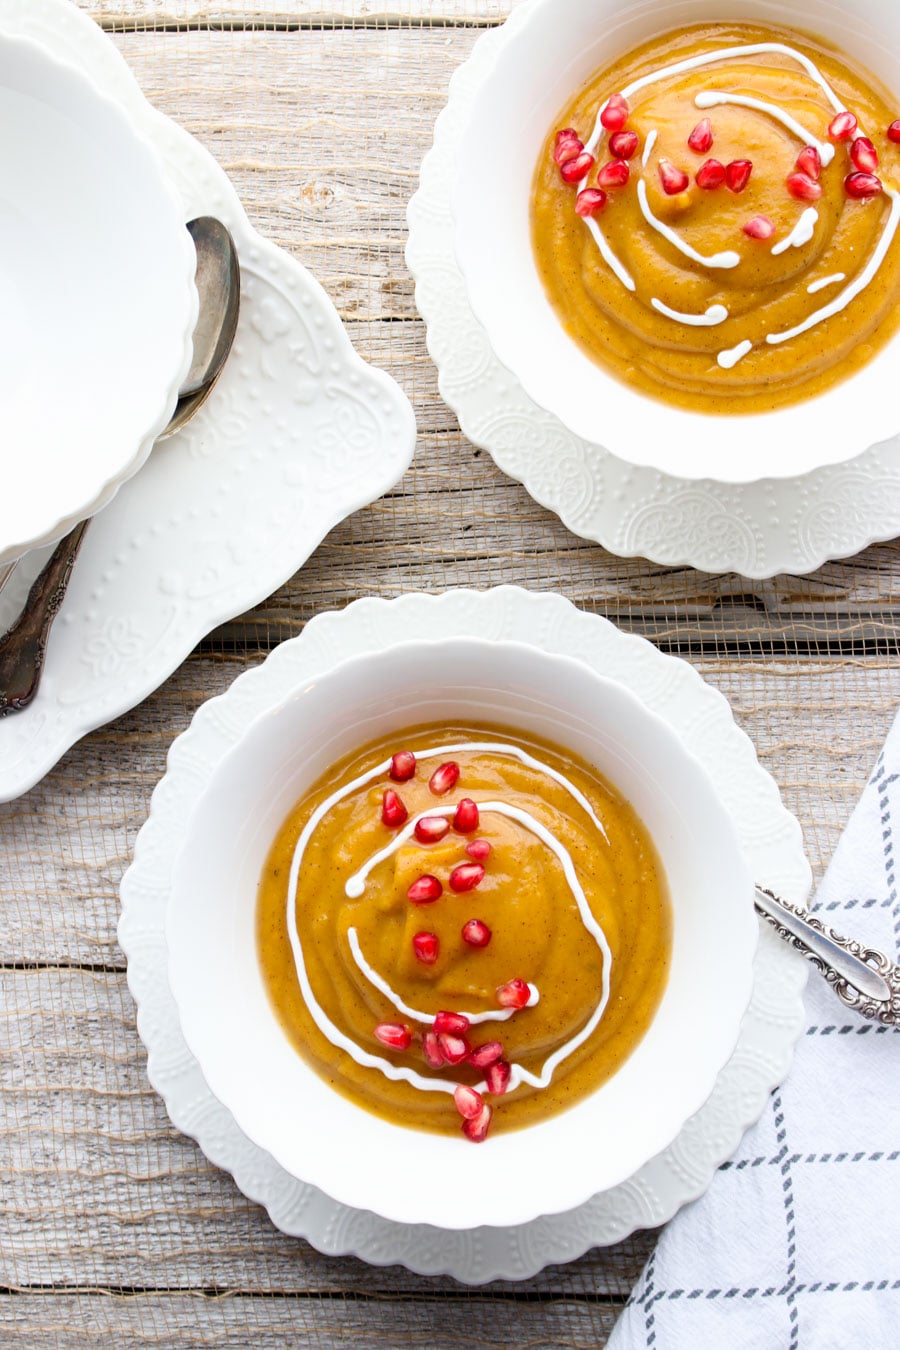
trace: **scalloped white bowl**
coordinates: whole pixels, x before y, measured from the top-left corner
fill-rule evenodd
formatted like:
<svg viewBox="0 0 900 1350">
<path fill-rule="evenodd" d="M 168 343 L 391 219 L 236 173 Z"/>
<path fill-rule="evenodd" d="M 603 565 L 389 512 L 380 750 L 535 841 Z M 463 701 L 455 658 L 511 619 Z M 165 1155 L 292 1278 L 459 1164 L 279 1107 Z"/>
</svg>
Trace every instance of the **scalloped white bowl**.
<svg viewBox="0 0 900 1350">
<path fill-rule="evenodd" d="M 50 56 L 36 41 L 0 33 L 0 342 L 0 564 L 55 538 L 108 501 L 118 486 L 138 470 L 170 416 L 189 360 L 197 307 L 193 251 L 177 199 L 154 152 L 119 106 L 103 95 L 83 72 Z"/>
<path fill-rule="evenodd" d="M 543 140 L 569 98 L 602 64 L 659 32 L 698 21 L 757 20 L 808 30 L 860 62 L 900 97 L 900 6 L 887 0 L 662 0 L 537 0 L 522 25 L 500 51 L 494 67 L 478 91 L 460 143 L 457 178 L 452 193 L 455 250 L 471 307 L 501 362 L 516 376 L 529 396 L 576 435 L 627 462 L 685 478 L 740 483 L 805 474 L 827 465 L 847 461 L 900 432 L 900 413 L 894 393 L 895 372 L 900 362 L 899 333 L 864 368 L 818 397 L 770 413 L 716 417 L 672 407 L 633 390 L 594 363 L 564 331 L 546 295 L 533 261 L 529 217 L 532 176 Z"/>
<path fill-rule="evenodd" d="M 347 1205 L 405 1223 L 427 1223 L 449 1229 L 514 1225 L 571 1208 L 621 1182 L 665 1148 L 706 1100 L 735 1046 L 752 987 L 752 964 L 758 937 L 750 876 L 732 822 L 705 771 L 666 723 L 617 682 L 600 677 L 580 662 L 522 645 L 463 639 L 402 644 L 339 664 L 325 676 L 302 683 L 276 708 L 253 721 L 213 771 L 186 826 L 185 841 L 176 862 L 166 916 L 169 977 L 184 1036 L 211 1089 L 250 1139 L 269 1152 L 286 1171 Z M 614 1077 L 577 1106 L 541 1124 L 490 1138 L 481 1146 L 384 1122 L 333 1091 L 291 1047 L 267 998 L 256 955 L 254 917 L 258 882 L 271 841 L 295 800 L 337 759 L 367 740 L 417 722 L 447 718 L 481 720 L 546 736 L 582 755 L 623 792 L 647 825 L 664 865 L 675 915 L 671 973 L 661 1005 L 644 1039 Z"/>
</svg>

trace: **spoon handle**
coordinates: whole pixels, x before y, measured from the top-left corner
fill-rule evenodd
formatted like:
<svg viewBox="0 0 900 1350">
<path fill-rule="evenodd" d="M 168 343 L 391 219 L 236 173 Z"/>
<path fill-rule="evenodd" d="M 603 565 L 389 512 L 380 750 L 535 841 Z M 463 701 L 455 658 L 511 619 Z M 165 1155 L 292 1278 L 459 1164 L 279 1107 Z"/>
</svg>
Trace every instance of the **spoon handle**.
<svg viewBox="0 0 900 1350">
<path fill-rule="evenodd" d="M 81 522 L 61 540 L 30 589 L 25 606 L 19 617 L 0 639 L 0 717 L 23 710 L 33 701 L 39 685 L 50 629 L 63 600 L 81 543 L 90 519 Z"/>
<path fill-rule="evenodd" d="M 866 1018 L 887 1025 L 900 1025 L 900 968 L 879 951 L 864 946 L 855 940 L 841 937 L 815 917 L 757 885 L 755 896 L 755 906 L 781 936 L 806 957 L 820 972 L 844 1004 Z"/>
</svg>

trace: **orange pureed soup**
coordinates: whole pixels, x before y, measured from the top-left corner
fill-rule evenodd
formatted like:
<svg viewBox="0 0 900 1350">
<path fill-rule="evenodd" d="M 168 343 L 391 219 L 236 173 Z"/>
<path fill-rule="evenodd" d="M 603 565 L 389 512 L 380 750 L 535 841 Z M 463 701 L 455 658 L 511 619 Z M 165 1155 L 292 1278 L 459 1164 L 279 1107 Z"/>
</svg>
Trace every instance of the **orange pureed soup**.
<svg viewBox="0 0 900 1350">
<path fill-rule="evenodd" d="M 421 726 L 368 746 L 340 762 L 297 803 L 273 842 L 259 886 L 256 935 L 263 978 L 280 1023 L 296 1049 L 331 1085 L 360 1105 L 398 1124 L 482 1140 L 488 1132 L 531 1124 L 572 1105 L 606 1081 L 632 1052 L 648 1028 L 665 987 L 671 952 L 671 908 L 653 842 L 630 806 L 592 768 L 568 752 L 503 728 Z"/>
<path fill-rule="evenodd" d="M 561 111 L 540 153 L 532 189 L 532 238 L 536 262 L 549 298 L 567 332 L 593 360 L 641 391 L 674 405 L 716 413 L 760 412 L 809 398 L 859 369 L 888 341 L 900 324 L 900 157 L 898 109 L 868 73 L 819 41 L 784 29 L 739 24 L 704 24 L 666 33 L 610 62 Z"/>
</svg>

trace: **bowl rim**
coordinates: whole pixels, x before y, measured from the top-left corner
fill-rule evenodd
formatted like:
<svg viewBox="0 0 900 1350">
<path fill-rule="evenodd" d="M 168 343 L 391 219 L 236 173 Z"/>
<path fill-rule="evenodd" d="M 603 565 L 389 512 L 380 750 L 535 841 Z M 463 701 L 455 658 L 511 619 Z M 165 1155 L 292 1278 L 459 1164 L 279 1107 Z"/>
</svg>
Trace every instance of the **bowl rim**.
<svg viewBox="0 0 900 1350">
<path fill-rule="evenodd" d="M 472 1213 L 436 1216 L 424 1197 L 409 1200 L 399 1212 L 390 1202 L 374 1204 L 370 1195 L 364 1203 L 339 1185 L 326 1185 L 315 1174 L 315 1168 L 301 1170 L 259 1126 L 253 1104 L 241 1090 L 239 1080 L 222 1071 L 221 1062 L 211 1065 L 203 1038 L 202 1021 L 192 1017 L 190 959 L 179 949 L 175 912 L 179 882 L 199 816 L 219 777 L 238 761 L 249 739 L 315 686 L 337 675 L 403 656 L 413 650 L 477 647 L 488 652 L 500 647 L 558 668 L 567 667 L 599 690 L 611 688 L 675 748 L 678 755 L 690 768 L 719 817 L 717 828 L 727 834 L 734 874 L 734 915 L 743 925 L 743 949 L 735 937 L 738 954 L 734 982 L 739 1005 L 728 1033 L 727 1048 L 704 1064 L 692 1103 L 680 1109 L 657 1135 L 659 1141 L 648 1154 L 612 1173 L 599 1189 L 596 1181 L 570 1188 L 560 1199 L 536 1206 L 523 1195 L 516 1209 L 507 1195 L 503 1198 L 509 1209 L 499 1217 L 477 1217 L 475 1226 L 507 1228 L 547 1215 L 566 1211 L 625 1181 L 675 1140 L 696 1111 L 704 1105 L 734 1051 L 753 988 L 753 965 L 759 930 L 752 904 L 752 877 L 737 836 L 736 827 L 709 774 L 678 731 L 616 677 L 602 675 L 575 655 L 548 651 L 524 641 L 459 635 L 396 641 L 376 651 L 357 653 L 339 660 L 315 677 L 303 676 L 274 702 L 251 719 L 212 767 L 196 795 L 173 866 L 164 919 L 168 979 L 184 1038 L 212 1091 L 252 1142 L 267 1151 L 288 1174 L 354 1209 L 368 1209 L 393 1222 L 432 1224 L 448 1230 L 472 1228 Z M 445 1136 L 390 1125 L 396 1133 L 441 1141 Z M 506 1139 L 528 1135 L 542 1128 L 540 1123 L 511 1132 Z M 741 877 L 749 898 L 743 911 L 737 897 Z M 551 1120 L 577 1113 L 594 1094 Z M 379 1118 L 353 1102 L 354 1111 L 375 1122 Z M 307 1073 L 320 1077 L 296 1052 L 292 1051 Z"/>
<path fill-rule="evenodd" d="M 152 402 L 156 411 L 136 427 L 116 469 L 104 468 L 86 476 L 83 489 L 55 502 L 45 491 L 32 495 L 30 511 L 13 538 L 0 539 L 0 565 L 16 560 L 31 550 L 56 542 L 76 524 L 106 506 L 117 492 L 143 466 L 159 434 L 166 428 L 177 401 L 178 391 L 189 368 L 193 349 L 193 333 L 200 307 L 195 282 L 195 252 L 186 228 L 183 202 L 150 137 L 146 135 L 125 105 L 106 92 L 92 73 L 74 59 L 63 58 L 30 33 L 26 34 L 3 27 L 0 15 L 0 46 L 27 54 L 33 62 L 43 66 L 55 87 L 66 86 L 77 103 L 87 99 L 108 119 L 115 122 L 143 158 L 145 170 L 141 180 L 147 196 L 153 196 L 166 223 L 177 262 L 177 275 L 172 271 L 171 333 L 167 347 L 167 372 L 160 378 L 158 394 Z"/>
<path fill-rule="evenodd" d="M 501 134 L 496 115 L 498 89 L 508 90 L 522 53 L 545 49 L 544 23 L 566 32 L 560 7 L 596 9 L 585 0 L 524 0 L 515 26 L 480 79 L 464 120 L 450 186 L 453 250 L 470 308 L 499 362 L 517 379 L 528 398 L 586 444 L 629 464 L 692 482 L 751 485 L 769 480 L 798 478 L 818 470 L 847 464 L 900 432 L 900 419 L 887 392 L 893 385 L 885 376 L 900 353 L 900 330 L 864 366 L 814 396 L 779 409 L 758 413 L 712 414 L 679 408 L 631 387 L 589 358 L 565 331 L 533 267 L 530 233 L 525 257 L 516 264 L 516 279 L 532 292 L 531 318 L 541 315 L 539 327 L 550 336 L 538 346 L 533 341 L 535 325 L 503 320 L 504 298 L 513 286 L 511 273 L 497 271 L 497 250 L 484 247 L 485 220 L 494 215 L 483 207 L 478 166 L 487 162 L 481 150 L 489 123 L 494 143 Z M 659 33 L 679 23 L 671 0 L 632 6 L 629 0 L 606 0 L 616 13 L 669 11 Z M 812 31 L 816 20 L 796 13 L 797 0 L 786 0 L 781 26 Z M 716 8 L 707 0 L 686 0 L 681 24 L 700 21 Z M 762 12 L 743 14 L 743 22 L 773 22 L 769 0 L 751 0 Z M 500 253 L 508 260 L 521 252 L 516 244 Z M 850 0 L 839 0 L 836 9 L 845 14 Z"/>
</svg>

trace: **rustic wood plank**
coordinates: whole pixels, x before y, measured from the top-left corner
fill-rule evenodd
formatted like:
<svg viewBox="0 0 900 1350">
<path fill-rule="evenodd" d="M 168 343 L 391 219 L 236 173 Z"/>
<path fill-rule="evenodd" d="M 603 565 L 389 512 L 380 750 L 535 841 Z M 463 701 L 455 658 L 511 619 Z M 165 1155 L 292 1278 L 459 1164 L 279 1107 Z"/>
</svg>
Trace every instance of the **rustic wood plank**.
<svg viewBox="0 0 900 1350">
<path fill-rule="evenodd" d="M 412 24 L 439 25 L 492 26 L 502 22 L 520 0 L 331 0 L 330 4 L 319 0 L 76 0 L 92 18 L 108 30 L 140 31 L 196 28 L 207 30 L 219 27 L 242 29 L 261 27 L 291 31 L 300 28 Z"/>
<path fill-rule="evenodd" d="M 386 1272 L 357 1261 L 323 1257 L 303 1242 L 278 1234 L 262 1210 L 242 1196 L 230 1178 L 209 1165 L 197 1146 L 170 1126 L 164 1107 L 145 1077 L 145 1056 L 134 1028 L 134 1008 L 122 972 L 47 969 L 0 971 L 0 1221 L 4 1235 L 0 1256 L 0 1289 L 45 1286 L 147 1289 L 225 1289 L 328 1293 L 393 1291 L 430 1297 L 459 1290 L 451 1279 L 423 1279 L 397 1268 Z M 574 1267 L 548 1270 L 527 1285 L 531 1294 L 627 1295 L 648 1251 L 648 1237 L 622 1244 L 614 1253 L 596 1252 Z M 516 1293 L 517 1285 L 497 1282 L 496 1292 Z M 21 1032 L 15 1045 L 5 1036 L 11 1024 Z"/>
<path fill-rule="evenodd" d="M 204 1295 L 100 1296 L 88 1293 L 79 1296 L 26 1294 L 15 1298 L 0 1297 L 0 1331 L 6 1343 L 26 1344 L 30 1350 L 69 1350 L 94 1344 L 170 1348 L 213 1347 L 217 1350 L 293 1350 L 296 1346 L 345 1347 L 357 1341 L 366 1350 L 395 1350 L 413 1346 L 426 1350 L 458 1350 L 460 1346 L 518 1350 L 594 1350 L 605 1342 L 619 1313 L 618 1304 L 562 1299 L 508 1302 L 474 1293 L 420 1303 L 369 1298 L 328 1300 Z"/>
</svg>

